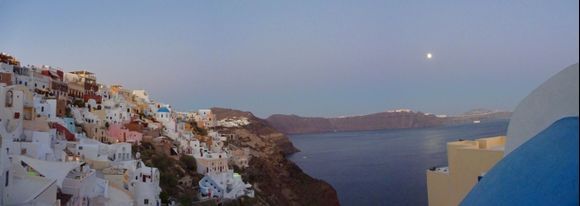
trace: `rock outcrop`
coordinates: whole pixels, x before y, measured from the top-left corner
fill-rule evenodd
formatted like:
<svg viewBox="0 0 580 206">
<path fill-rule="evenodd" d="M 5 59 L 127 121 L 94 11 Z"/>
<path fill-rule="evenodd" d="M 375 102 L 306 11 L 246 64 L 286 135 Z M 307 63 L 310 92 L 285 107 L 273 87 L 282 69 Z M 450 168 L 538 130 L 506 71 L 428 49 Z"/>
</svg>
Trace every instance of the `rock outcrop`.
<svg viewBox="0 0 580 206">
<path fill-rule="evenodd" d="M 242 169 L 238 169 L 241 173 L 244 179 L 253 184 L 256 194 L 256 198 L 250 203 L 256 205 L 339 205 L 337 194 L 335 190 L 327 183 L 321 180 L 314 179 L 306 174 L 296 165 L 287 159 L 286 156 L 298 151 L 292 144 L 285 135 L 279 132 L 269 125 L 267 121 L 255 117 L 252 113 L 235 110 L 219 108 L 212 108 L 212 112 L 216 115 L 216 119 L 220 120 L 230 118 L 238 118 L 243 117 L 249 120 L 250 124 L 239 127 L 226 127 L 216 128 L 220 133 L 232 135 L 231 139 L 226 142 L 239 147 L 245 147 L 250 148 L 251 157 L 248 168 Z"/>
</svg>

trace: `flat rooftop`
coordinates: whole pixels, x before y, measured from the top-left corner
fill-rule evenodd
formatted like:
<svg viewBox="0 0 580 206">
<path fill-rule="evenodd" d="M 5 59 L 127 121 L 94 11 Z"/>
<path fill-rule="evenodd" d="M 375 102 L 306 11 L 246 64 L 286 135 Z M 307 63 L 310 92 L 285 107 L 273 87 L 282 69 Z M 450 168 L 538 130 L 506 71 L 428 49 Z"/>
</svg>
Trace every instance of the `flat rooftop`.
<svg viewBox="0 0 580 206">
<path fill-rule="evenodd" d="M 28 203 L 33 200 L 48 189 L 51 185 L 56 184 L 56 180 L 46 179 L 48 178 L 23 176 L 24 177 L 14 176 L 13 183 L 13 187 L 11 191 L 10 202 L 12 204 L 18 205 Z"/>
</svg>

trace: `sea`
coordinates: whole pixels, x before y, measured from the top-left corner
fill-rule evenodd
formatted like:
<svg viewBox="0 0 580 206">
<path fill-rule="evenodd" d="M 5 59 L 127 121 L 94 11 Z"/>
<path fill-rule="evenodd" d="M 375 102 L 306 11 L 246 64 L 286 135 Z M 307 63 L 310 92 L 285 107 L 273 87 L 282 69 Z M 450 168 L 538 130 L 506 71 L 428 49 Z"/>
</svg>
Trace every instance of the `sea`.
<svg viewBox="0 0 580 206">
<path fill-rule="evenodd" d="M 349 132 L 343 132 L 290 135 L 290 140 L 301 151 L 288 157 L 294 162 L 305 172 L 315 178 L 324 180 L 330 184 L 336 189 L 341 205 L 351 206 L 360 205 L 428 205 L 426 181 L 426 171 L 429 167 L 447 165 L 446 143 L 460 139 L 469 140 L 506 134 L 508 123 L 507 119 L 494 121 L 460 125 L 414 129 L 401 129 Z"/>
</svg>

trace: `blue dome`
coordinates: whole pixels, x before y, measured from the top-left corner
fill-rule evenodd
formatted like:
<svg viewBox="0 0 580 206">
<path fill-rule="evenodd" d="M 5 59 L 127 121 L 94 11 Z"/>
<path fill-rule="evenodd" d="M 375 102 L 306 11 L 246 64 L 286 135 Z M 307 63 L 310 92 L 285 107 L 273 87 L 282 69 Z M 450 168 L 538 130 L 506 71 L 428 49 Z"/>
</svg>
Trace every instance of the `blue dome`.
<svg viewBox="0 0 580 206">
<path fill-rule="evenodd" d="M 579 124 L 578 117 L 568 117 L 559 120 L 520 146 L 495 165 L 474 187 L 460 205 L 579 205 Z"/>
<path fill-rule="evenodd" d="M 170 112 L 168 108 L 166 107 L 162 107 L 157 110 L 158 113 L 162 112 L 169 113 Z"/>
</svg>

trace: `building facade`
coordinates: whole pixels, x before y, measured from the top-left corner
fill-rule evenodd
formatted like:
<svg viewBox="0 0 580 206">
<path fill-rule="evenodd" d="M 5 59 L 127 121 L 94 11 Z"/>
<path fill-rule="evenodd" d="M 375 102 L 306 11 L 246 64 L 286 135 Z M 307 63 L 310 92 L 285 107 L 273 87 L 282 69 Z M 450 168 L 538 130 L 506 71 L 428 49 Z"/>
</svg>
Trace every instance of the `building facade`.
<svg viewBox="0 0 580 206">
<path fill-rule="evenodd" d="M 458 205 L 478 181 L 488 171 L 499 161 L 503 158 L 505 142 L 505 136 L 483 138 L 475 140 L 463 140 L 447 143 L 448 166 L 430 168 L 427 172 L 427 178 L 428 200 L 430 206 L 437 206 Z"/>
</svg>

